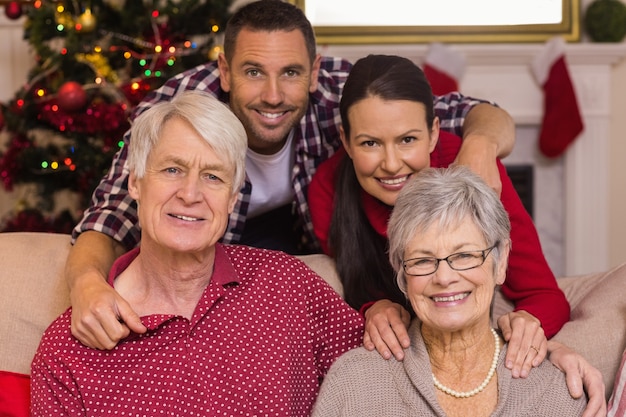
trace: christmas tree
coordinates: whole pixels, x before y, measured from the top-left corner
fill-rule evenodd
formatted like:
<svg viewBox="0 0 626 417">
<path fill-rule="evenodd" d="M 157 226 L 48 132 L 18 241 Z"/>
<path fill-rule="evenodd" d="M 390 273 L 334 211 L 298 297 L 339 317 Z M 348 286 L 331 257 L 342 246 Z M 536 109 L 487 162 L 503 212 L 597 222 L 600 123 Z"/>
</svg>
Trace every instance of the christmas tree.
<svg viewBox="0 0 626 417">
<path fill-rule="evenodd" d="M 121 145 L 120 140 L 129 126 L 128 117 L 133 108 L 152 90 L 157 88 L 173 75 L 217 57 L 220 50 L 221 32 L 229 16 L 229 0 L 37 0 L 4 2 L 6 15 L 14 20 L 25 14 L 24 37 L 32 48 L 36 63 L 27 77 L 27 81 L 9 102 L 0 104 L 0 146 L 0 181 L 7 192 L 22 184 L 34 185 L 36 196 L 28 201 L 22 201 L 12 214 L 0 222 L 0 231 L 36 231 L 68 233 L 88 204 L 92 191 L 109 168 L 112 157 Z M 76 200 L 76 210 L 55 210 L 55 195 L 69 190 Z"/>
</svg>

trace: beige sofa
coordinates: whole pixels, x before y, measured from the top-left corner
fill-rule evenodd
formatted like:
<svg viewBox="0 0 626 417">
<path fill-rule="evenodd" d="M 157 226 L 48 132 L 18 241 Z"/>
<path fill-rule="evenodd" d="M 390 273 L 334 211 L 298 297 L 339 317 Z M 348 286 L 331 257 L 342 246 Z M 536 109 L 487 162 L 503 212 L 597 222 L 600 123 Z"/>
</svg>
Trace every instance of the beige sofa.
<svg viewBox="0 0 626 417">
<path fill-rule="evenodd" d="M 19 374 L 28 374 L 31 360 L 36 350 L 42 333 L 50 322 L 69 306 L 68 292 L 63 276 L 63 268 L 70 245 L 69 235 L 34 233 L 0 233 L 0 371 L 7 371 Z M 559 283 L 570 301 L 572 309 L 572 319 L 555 338 L 573 348 L 584 356 L 603 373 L 609 396 L 626 341 L 626 264 L 609 271 L 582 277 L 560 278 Z M 301 258 L 313 269 L 324 278 L 341 294 L 341 287 L 330 259 L 322 255 L 313 255 Z M 511 307 L 500 298 L 496 301 L 495 313 L 499 314 Z"/>
</svg>

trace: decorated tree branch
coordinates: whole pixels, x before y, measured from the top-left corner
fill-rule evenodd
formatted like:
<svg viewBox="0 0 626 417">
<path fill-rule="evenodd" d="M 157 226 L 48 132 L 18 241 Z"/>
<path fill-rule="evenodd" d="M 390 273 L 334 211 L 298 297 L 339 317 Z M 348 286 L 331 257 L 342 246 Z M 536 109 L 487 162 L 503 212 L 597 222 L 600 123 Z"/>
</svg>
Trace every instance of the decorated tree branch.
<svg viewBox="0 0 626 417">
<path fill-rule="evenodd" d="M 88 203 L 91 193 L 109 167 L 112 157 L 121 145 L 122 134 L 129 128 L 128 117 L 133 108 L 152 90 L 157 88 L 173 75 L 217 57 L 221 47 L 221 31 L 229 15 L 230 0 L 79 0 L 53 1 L 3 1 L 6 16 L 14 20 L 25 15 L 24 36 L 34 53 L 35 63 L 25 82 L 8 102 L 0 104 L 0 179 L 5 190 L 9 191 L 22 184 L 34 185 L 37 195 L 34 201 L 20 201 L 9 217 L 0 220 L 0 230 L 69 232 Z M 55 193 L 70 191 L 77 196 L 77 208 L 60 213 L 55 204 Z"/>
</svg>

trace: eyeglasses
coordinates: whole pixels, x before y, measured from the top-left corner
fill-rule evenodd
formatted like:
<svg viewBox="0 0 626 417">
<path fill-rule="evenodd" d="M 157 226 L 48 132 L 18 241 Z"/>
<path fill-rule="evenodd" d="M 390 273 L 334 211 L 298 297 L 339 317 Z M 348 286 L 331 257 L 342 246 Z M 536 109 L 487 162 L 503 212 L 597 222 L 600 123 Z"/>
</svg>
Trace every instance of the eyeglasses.
<svg viewBox="0 0 626 417">
<path fill-rule="evenodd" d="M 423 276 L 430 275 L 436 272 L 441 261 L 446 261 L 452 270 L 461 271 L 472 269 L 482 265 L 489 254 L 498 244 L 497 242 L 495 245 L 483 250 L 460 252 L 452 254 L 444 258 L 426 257 L 414 258 L 403 261 L 402 265 L 405 273 L 411 276 Z"/>
</svg>

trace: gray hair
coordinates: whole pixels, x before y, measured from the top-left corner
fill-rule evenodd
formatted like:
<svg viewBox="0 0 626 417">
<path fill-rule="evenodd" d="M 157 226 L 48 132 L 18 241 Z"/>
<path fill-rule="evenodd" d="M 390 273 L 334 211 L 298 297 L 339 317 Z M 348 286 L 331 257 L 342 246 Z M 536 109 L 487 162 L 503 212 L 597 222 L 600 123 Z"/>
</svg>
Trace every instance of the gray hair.
<svg viewBox="0 0 626 417">
<path fill-rule="evenodd" d="M 171 118 L 179 118 L 189 123 L 197 132 L 215 151 L 219 155 L 223 155 L 235 169 L 233 181 L 233 192 L 238 191 L 242 186 L 245 179 L 245 157 L 247 149 L 247 136 L 244 128 L 240 121 L 227 106 L 209 93 L 198 91 L 189 90 L 178 93 L 171 101 L 159 102 L 148 109 L 136 118 L 131 128 L 131 139 L 128 146 L 128 167 L 139 179 L 145 175 L 148 156 L 160 138 L 164 126 Z"/>
<path fill-rule="evenodd" d="M 406 293 L 406 279 L 403 268 L 404 253 L 407 246 L 417 233 L 426 231 L 430 226 L 435 225 L 444 230 L 457 225 L 467 217 L 471 219 L 481 232 L 489 247 L 498 244 L 493 251 L 494 271 L 501 259 L 501 252 L 510 241 L 510 221 L 508 215 L 496 193 L 477 175 L 464 166 L 459 165 L 448 168 L 428 168 L 415 175 L 403 188 L 399 194 L 388 225 L 389 251 L 389 260 L 397 276 L 397 283 L 400 289 Z"/>
</svg>

